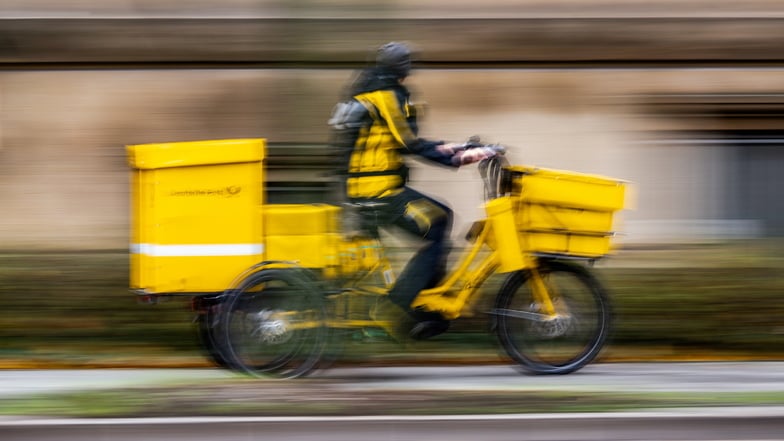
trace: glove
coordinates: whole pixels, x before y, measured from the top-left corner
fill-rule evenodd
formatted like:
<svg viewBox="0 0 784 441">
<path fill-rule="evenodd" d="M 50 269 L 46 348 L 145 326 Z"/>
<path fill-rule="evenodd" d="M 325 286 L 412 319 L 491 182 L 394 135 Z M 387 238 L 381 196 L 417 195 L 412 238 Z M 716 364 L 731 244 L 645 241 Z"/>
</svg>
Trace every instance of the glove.
<svg viewBox="0 0 784 441">
<path fill-rule="evenodd" d="M 460 166 L 478 162 L 482 160 L 491 158 L 499 154 L 499 151 L 493 147 L 486 146 L 484 147 L 480 147 L 463 150 L 455 153 L 452 158 L 452 163 L 455 165 Z"/>
<path fill-rule="evenodd" d="M 445 143 L 437 146 L 436 149 L 438 152 L 449 155 L 453 155 L 457 152 L 466 148 L 465 144 L 459 143 Z"/>
<path fill-rule="evenodd" d="M 505 147 L 499 144 L 491 144 L 486 147 L 493 149 L 496 153 L 496 155 L 505 155 L 506 151 Z"/>
</svg>

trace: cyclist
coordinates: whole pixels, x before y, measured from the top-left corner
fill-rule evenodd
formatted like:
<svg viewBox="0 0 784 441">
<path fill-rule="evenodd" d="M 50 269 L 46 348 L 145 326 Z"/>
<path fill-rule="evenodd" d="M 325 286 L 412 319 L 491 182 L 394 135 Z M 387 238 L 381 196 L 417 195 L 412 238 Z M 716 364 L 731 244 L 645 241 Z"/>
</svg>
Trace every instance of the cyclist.
<svg viewBox="0 0 784 441">
<path fill-rule="evenodd" d="M 426 241 L 423 246 L 406 265 L 385 300 L 376 307 L 375 316 L 377 320 L 392 321 L 399 325 L 390 332 L 398 339 L 407 335 L 415 339 L 424 339 L 446 332 L 450 323 L 439 314 L 411 309 L 410 304 L 421 290 L 436 286 L 445 275 L 448 244 L 453 215 L 451 208 L 434 199 L 406 186 L 408 169 L 402 155 L 415 154 L 439 165 L 455 168 L 497 155 L 495 149 L 488 147 L 466 149 L 460 144 L 429 140 L 418 137 L 418 131 L 416 111 L 410 100 L 410 93 L 403 83 L 410 73 L 412 53 L 408 46 L 399 42 L 391 42 L 378 47 L 375 56 L 375 65 L 363 70 L 348 88 L 346 95 L 335 108 L 329 122 L 333 129 L 332 144 L 342 152 L 340 168 L 346 197 L 353 202 L 377 202 L 378 221 L 380 225 L 394 225 Z"/>
</svg>

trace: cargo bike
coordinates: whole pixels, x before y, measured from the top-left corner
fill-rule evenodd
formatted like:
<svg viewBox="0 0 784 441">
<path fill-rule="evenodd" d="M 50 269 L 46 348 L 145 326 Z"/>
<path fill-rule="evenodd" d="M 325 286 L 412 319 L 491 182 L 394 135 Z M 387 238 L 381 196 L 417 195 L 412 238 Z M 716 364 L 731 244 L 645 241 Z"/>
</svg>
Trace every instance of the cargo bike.
<svg viewBox="0 0 784 441">
<path fill-rule="evenodd" d="M 394 273 L 373 220 L 379 207 L 374 204 L 266 204 L 264 188 L 265 139 L 233 139 L 134 145 L 127 148 L 132 177 L 131 289 L 147 299 L 178 295 L 191 296 L 202 343 L 217 365 L 254 375 L 287 378 L 302 376 L 320 367 L 331 342 L 347 330 L 370 329 L 390 330 L 394 324 L 376 318 L 375 307 L 394 283 Z M 606 291 L 589 264 L 611 252 L 614 214 L 624 207 L 625 182 L 607 177 L 526 166 L 509 166 L 501 156 L 478 164 L 485 188 L 485 219 L 475 221 L 466 237 L 468 245 L 439 286 L 421 291 L 411 306 L 439 313 L 449 320 L 486 313 L 504 351 L 524 372 L 534 374 L 568 374 L 595 360 L 606 341 L 611 325 L 611 308 Z M 491 307 L 477 311 L 481 285 L 494 273 L 505 277 Z"/>
</svg>

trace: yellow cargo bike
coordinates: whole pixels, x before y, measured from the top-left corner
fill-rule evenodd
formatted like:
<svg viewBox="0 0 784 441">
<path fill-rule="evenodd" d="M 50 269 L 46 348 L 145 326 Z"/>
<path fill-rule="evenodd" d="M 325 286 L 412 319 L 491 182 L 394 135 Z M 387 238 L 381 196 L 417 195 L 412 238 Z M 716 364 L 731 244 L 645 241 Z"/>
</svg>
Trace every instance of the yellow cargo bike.
<svg viewBox="0 0 784 441">
<path fill-rule="evenodd" d="M 265 140 L 261 139 L 231 139 L 127 146 L 132 175 L 131 290 L 146 297 L 183 295 L 192 296 L 203 344 L 217 364 L 248 374 L 289 378 L 304 375 L 319 367 L 331 338 L 342 330 L 373 328 L 388 329 L 393 324 L 374 319 L 374 307 L 394 282 L 394 273 L 380 240 L 374 205 L 265 204 L 264 179 Z M 488 313 L 503 351 L 528 374 L 564 374 L 576 371 L 596 358 L 610 330 L 611 310 L 607 294 L 587 263 L 611 253 L 614 214 L 624 207 L 625 182 L 606 177 L 525 166 L 509 166 L 501 156 L 478 164 L 485 187 L 487 218 L 474 223 L 467 236 L 469 245 L 440 286 L 420 292 L 412 306 L 439 313 L 452 320 L 478 313 Z M 507 274 L 491 308 L 477 311 L 480 286 L 494 273 Z"/>
</svg>

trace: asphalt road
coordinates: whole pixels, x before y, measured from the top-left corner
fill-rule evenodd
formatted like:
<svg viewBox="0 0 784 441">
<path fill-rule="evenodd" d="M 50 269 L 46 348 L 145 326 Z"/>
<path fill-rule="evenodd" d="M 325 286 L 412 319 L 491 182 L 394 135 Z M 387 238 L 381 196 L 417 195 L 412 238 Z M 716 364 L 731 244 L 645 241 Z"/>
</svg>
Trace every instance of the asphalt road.
<svg viewBox="0 0 784 441">
<path fill-rule="evenodd" d="M 776 406 L 676 408 L 651 411 L 564 413 L 551 414 L 541 413 L 491 415 L 388 415 L 225 417 L 59 419 L 16 417 L 0 417 L 0 440 L 81 440 L 215 440 L 364 440 L 480 440 L 484 441 L 525 440 L 784 440 L 784 362 L 756 362 L 752 363 L 623 363 L 593 364 L 577 373 L 565 376 L 526 376 L 507 366 L 449 367 L 396 367 L 333 369 L 319 373 L 313 380 L 297 380 L 293 383 L 339 391 L 343 397 L 370 391 L 379 394 L 404 391 L 567 391 L 599 392 L 608 390 L 702 393 L 749 393 L 762 392 L 783 397 Z M 231 378 L 234 374 L 218 369 L 167 369 L 137 370 L 113 369 L 109 370 L 0 371 L 0 399 L 61 391 L 112 389 L 166 384 L 175 381 L 208 381 Z M 270 381 L 259 387 L 264 390 L 291 387 L 292 383 Z"/>
<path fill-rule="evenodd" d="M 512 366 L 369 367 L 331 369 L 318 372 L 309 378 L 325 381 L 332 390 L 348 391 L 391 390 L 545 390 L 614 391 L 695 392 L 778 392 L 784 394 L 784 362 L 692 362 L 688 363 L 618 363 L 592 364 L 573 374 L 558 376 L 538 376 L 522 375 Z M 83 370 L 0 370 L 0 399 L 9 397 L 80 390 L 94 390 L 164 384 L 168 382 L 203 381 L 232 378 L 237 375 L 221 369 L 87 369 Z"/>
<path fill-rule="evenodd" d="M 71 441 L 91 441 L 95 440 L 134 441 L 178 440 L 205 441 L 210 440 L 233 441 L 259 440 L 320 441 L 446 440 L 450 441 L 555 440 L 563 441 L 668 440 L 780 440 L 784 434 L 784 418 L 778 413 L 747 415 L 736 409 L 727 412 L 680 414 L 674 413 L 585 415 L 587 414 L 477 416 L 410 418 L 403 417 L 283 418 L 216 418 L 149 420 L 44 420 L 26 425 L 0 425 L 2 440 Z"/>
</svg>

